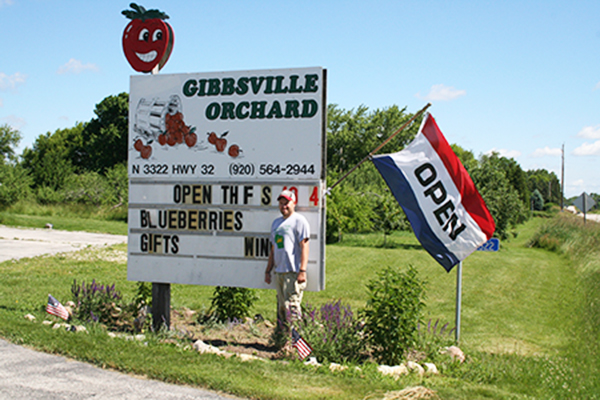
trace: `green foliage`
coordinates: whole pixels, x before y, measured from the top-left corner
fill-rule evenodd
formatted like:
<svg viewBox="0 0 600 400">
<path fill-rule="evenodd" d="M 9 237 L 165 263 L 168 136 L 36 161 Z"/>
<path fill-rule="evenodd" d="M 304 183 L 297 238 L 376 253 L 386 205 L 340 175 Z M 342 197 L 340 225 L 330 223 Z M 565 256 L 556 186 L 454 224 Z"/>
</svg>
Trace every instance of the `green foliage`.
<svg viewBox="0 0 600 400">
<path fill-rule="evenodd" d="M 419 323 L 418 328 L 418 334 L 416 344 L 414 350 L 418 357 L 431 362 L 436 362 L 439 360 L 443 360 L 440 350 L 454 344 L 454 336 L 455 328 L 449 328 L 449 323 L 441 324 L 439 318 L 434 322 L 430 319 L 426 325 Z"/>
<path fill-rule="evenodd" d="M 395 230 L 410 230 L 410 225 L 405 215 L 397 201 L 389 191 L 383 193 L 383 195 L 377 196 L 374 211 L 374 216 L 373 220 L 375 229 L 384 233 L 384 246 L 386 245 L 388 236 Z"/>
<path fill-rule="evenodd" d="M 253 289 L 234 287 L 225 287 L 217 286 L 214 290 L 209 313 L 220 322 L 242 320 L 250 315 L 250 310 L 258 297 L 256 293 Z"/>
<path fill-rule="evenodd" d="M 102 324 L 110 330 L 132 332 L 142 330 L 148 326 L 149 322 L 145 317 L 145 310 L 142 310 L 146 302 L 147 294 L 145 286 L 138 286 L 138 295 L 133 303 L 128 304 L 124 302 L 120 292 L 115 289 L 115 283 L 111 286 L 107 285 L 98 285 L 95 280 L 88 284 L 82 282 L 80 286 L 74 279 L 71 289 L 72 297 L 75 304 L 74 314 L 74 318 L 85 322 Z"/>
<path fill-rule="evenodd" d="M 61 189 L 66 179 L 72 174 L 77 172 L 76 163 L 80 158 L 82 150 L 84 123 L 79 123 L 74 128 L 58 130 L 52 134 L 49 132 L 44 135 L 40 135 L 35 141 L 31 149 L 27 148 L 24 151 L 22 157 L 22 165 L 26 169 L 33 179 L 34 188 L 45 187 L 49 187 L 54 190 Z"/>
<path fill-rule="evenodd" d="M 96 206 L 102 205 L 102 200 L 104 193 L 106 190 L 106 180 L 101 175 L 96 172 L 85 172 L 81 174 L 73 174 L 68 177 L 64 183 L 64 198 L 66 202 L 89 204 Z"/>
<path fill-rule="evenodd" d="M 75 163 L 87 171 L 95 171 L 103 174 L 108 170 L 118 164 L 123 164 L 127 162 L 127 157 L 129 148 L 128 141 L 128 93 L 120 93 L 119 95 L 107 97 L 97 104 L 94 113 L 98 116 L 86 124 L 83 134 L 86 140 L 83 149 L 83 155 L 80 163 Z"/>
<path fill-rule="evenodd" d="M 527 176 L 528 190 L 533 193 L 536 189 L 541 194 L 545 202 L 551 202 L 556 204 L 560 204 L 561 192 L 561 188 L 559 180 L 555 173 L 542 169 L 538 169 L 536 170 L 530 170 L 526 172 Z"/>
<path fill-rule="evenodd" d="M 22 137 L 20 132 L 12 128 L 7 124 L 3 124 L 5 125 L 0 125 L 0 164 L 4 164 L 15 161 L 15 148 L 18 144 Z"/>
<path fill-rule="evenodd" d="M 313 350 L 311 354 L 321 362 L 327 361 L 339 363 L 344 362 L 360 362 L 365 360 L 367 354 L 366 345 L 361 336 L 361 327 L 349 305 L 345 305 L 339 300 L 332 303 L 327 303 L 318 308 L 307 305 L 303 307 L 302 318 L 294 323 L 301 336 L 310 344 Z"/>
<path fill-rule="evenodd" d="M 496 224 L 496 230 L 495 234 L 502 239 L 507 238 L 511 228 L 527 219 L 526 207 L 517 191 L 511 184 L 502 166 L 503 162 L 501 157 L 496 153 L 489 156 L 482 156 L 479 165 L 471 171 L 471 176 L 477 188 L 485 202 Z"/>
<path fill-rule="evenodd" d="M 531 196 L 532 208 L 534 211 L 540 211 L 544 210 L 544 200 L 541 194 L 538 189 L 535 189 L 532 194 Z"/>
<path fill-rule="evenodd" d="M 392 267 L 386 268 L 378 274 L 378 278 L 371 281 L 367 284 L 368 298 L 365 308 L 362 312 L 365 323 L 365 334 L 374 356 L 378 361 L 390 365 L 396 365 L 400 363 L 406 351 L 416 346 L 417 342 L 418 325 L 422 318 L 422 312 L 425 305 L 423 301 L 425 294 L 425 283 L 418 278 L 417 271 L 412 265 L 404 272 Z"/>
<path fill-rule="evenodd" d="M 348 171 L 352 168 L 373 150 L 390 136 L 401 126 L 413 116 L 405 112 L 406 108 L 400 109 L 395 105 L 381 110 L 379 109 L 369 112 L 367 107 L 361 105 L 358 109 L 348 111 L 339 109 L 336 105 L 328 105 L 327 159 L 327 168 L 329 173 L 339 173 Z M 420 123 L 420 119 L 411 125 L 411 127 L 400 133 L 381 150 L 384 152 L 395 152 L 401 150 L 415 135 Z"/>
<path fill-rule="evenodd" d="M 31 179 L 27 174 L 25 170 L 18 165 L 4 164 L 0 164 L 0 209 L 3 209 L 20 201 L 27 200 L 32 196 L 32 192 L 30 188 Z"/>
</svg>

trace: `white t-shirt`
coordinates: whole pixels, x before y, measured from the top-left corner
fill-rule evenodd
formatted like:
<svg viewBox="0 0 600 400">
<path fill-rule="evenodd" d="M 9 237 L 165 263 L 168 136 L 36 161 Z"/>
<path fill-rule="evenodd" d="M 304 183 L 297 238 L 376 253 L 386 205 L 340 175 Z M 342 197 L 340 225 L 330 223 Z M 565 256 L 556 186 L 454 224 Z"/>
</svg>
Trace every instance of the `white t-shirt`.
<svg viewBox="0 0 600 400">
<path fill-rule="evenodd" d="M 310 228 L 308 222 L 305 217 L 295 212 L 286 219 L 282 216 L 274 220 L 271 229 L 271 241 L 274 251 L 273 257 L 275 266 L 275 272 L 281 273 L 292 272 L 299 272 L 301 260 L 301 250 L 300 243 L 305 239 L 310 238 Z"/>
</svg>

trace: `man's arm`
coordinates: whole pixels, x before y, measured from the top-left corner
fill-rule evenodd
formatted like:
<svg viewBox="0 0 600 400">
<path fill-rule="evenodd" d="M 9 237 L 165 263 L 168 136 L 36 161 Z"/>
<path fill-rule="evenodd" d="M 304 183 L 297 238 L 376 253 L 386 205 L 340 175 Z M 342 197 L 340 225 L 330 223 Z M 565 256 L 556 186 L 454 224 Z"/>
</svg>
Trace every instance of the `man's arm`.
<svg viewBox="0 0 600 400">
<path fill-rule="evenodd" d="M 301 252 L 301 258 L 300 269 L 297 280 L 300 283 L 306 282 L 306 275 L 309 253 L 309 240 L 310 239 L 306 238 L 300 242 Z"/>
<path fill-rule="evenodd" d="M 274 248 L 272 244 L 270 251 L 267 266 L 265 272 L 265 282 L 268 284 L 272 283 L 271 282 L 271 272 L 273 268 L 274 262 L 273 254 L 274 250 Z"/>
</svg>

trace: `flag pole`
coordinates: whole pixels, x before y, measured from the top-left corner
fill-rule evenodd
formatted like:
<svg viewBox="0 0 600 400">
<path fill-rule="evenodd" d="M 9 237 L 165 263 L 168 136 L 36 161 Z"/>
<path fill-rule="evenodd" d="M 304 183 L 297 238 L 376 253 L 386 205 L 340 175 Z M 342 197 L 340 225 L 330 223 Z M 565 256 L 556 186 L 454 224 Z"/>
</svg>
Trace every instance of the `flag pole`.
<svg viewBox="0 0 600 400">
<path fill-rule="evenodd" d="M 456 296 L 455 323 L 455 340 L 456 344 L 459 344 L 460 338 L 461 316 L 462 289 L 462 261 L 460 261 L 457 266 Z"/>
<path fill-rule="evenodd" d="M 398 134 L 405 129 L 417 118 L 427 110 L 431 105 L 429 102 L 427 105 L 415 114 L 404 124 L 389 137 L 377 147 L 372 151 L 350 170 L 339 179 L 330 187 L 328 187 L 325 194 L 329 194 L 333 188 L 334 188 L 345 179 L 361 165 L 368 160 L 384 146 L 390 141 Z"/>
</svg>

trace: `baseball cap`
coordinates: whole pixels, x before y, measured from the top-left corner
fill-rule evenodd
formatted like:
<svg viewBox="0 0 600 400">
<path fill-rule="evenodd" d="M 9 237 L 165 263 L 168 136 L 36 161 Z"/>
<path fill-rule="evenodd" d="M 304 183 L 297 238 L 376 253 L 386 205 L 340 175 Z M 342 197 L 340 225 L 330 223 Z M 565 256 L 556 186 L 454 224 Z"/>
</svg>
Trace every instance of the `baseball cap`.
<svg viewBox="0 0 600 400">
<path fill-rule="evenodd" d="M 283 197 L 290 201 L 291 201 L 294 203 L 296 203 L 296 197 L 294 193 L 292 191 L 288 190 L 283 190 L 279 195 L 277 199 L 278 200 Z"/>
</svg>

